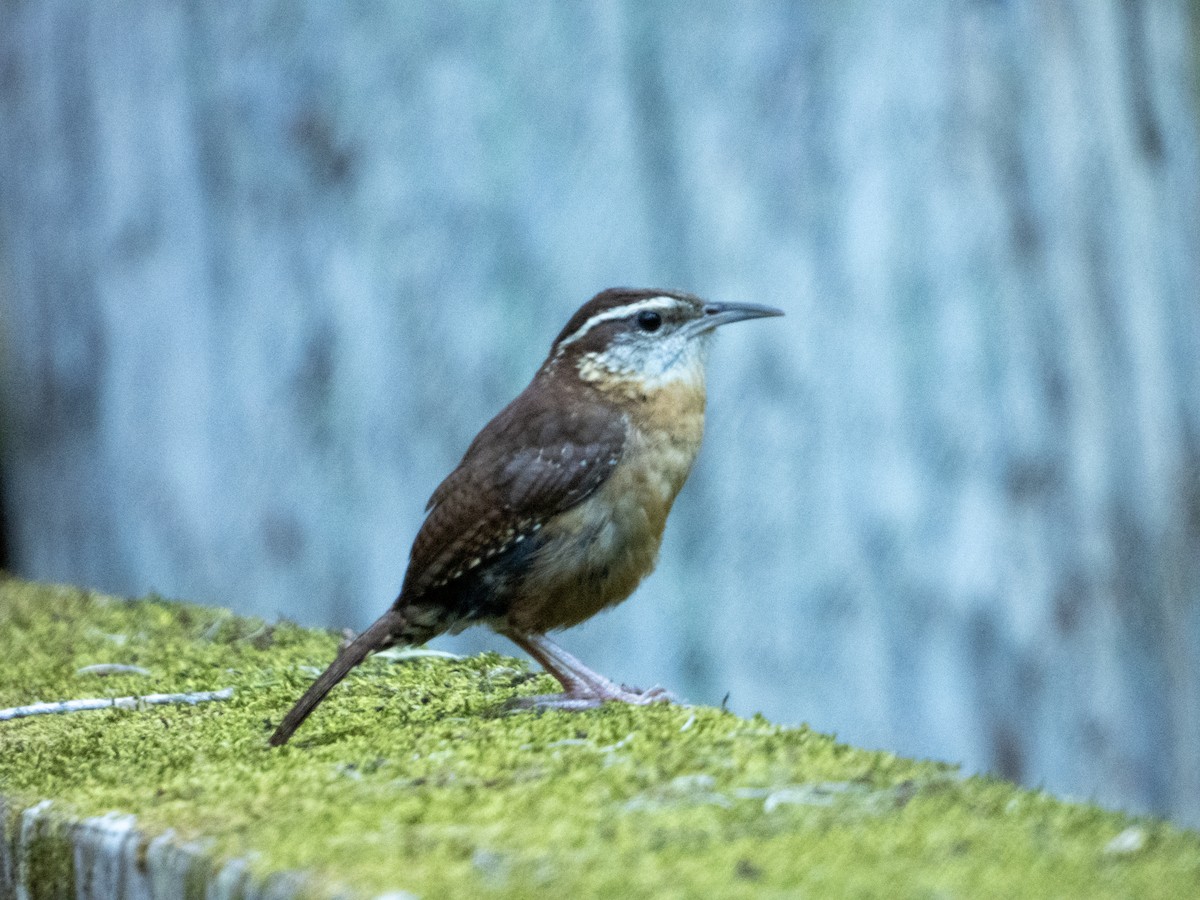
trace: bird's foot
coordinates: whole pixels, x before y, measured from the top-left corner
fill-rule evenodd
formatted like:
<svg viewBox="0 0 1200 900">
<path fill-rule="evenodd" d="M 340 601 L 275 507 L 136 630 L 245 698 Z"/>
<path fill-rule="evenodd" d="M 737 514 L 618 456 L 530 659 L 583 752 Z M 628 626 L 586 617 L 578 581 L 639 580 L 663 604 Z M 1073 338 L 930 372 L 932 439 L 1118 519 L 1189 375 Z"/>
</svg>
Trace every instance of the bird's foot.
<svg viewBox="0 0 1200 900">
<path fill-rule="evenodd" d="M 656 702 L 675 705 L 687 705 L 683 700 L 672 692 L 658 685 L 643 691 L 643 690 L 622 685 L 624 691 L 639 695 L 644 698 L 639 705 Z"/>
<path fill-rule="evenodd" d="M 656 703 L 680 703 L 679 699 L 661 687 L 656 686 L 646 691 L 614 683 L 591 669 L 542 634 L 528 633 L 509 629 L 503 632 L 523 649 L 564 687 L 563 693 L 514 699 L 505 705 L 509 709 L 556 709 L 572 711 L 594 709 L 609 701 L 641 706 Z"/>
</svg>

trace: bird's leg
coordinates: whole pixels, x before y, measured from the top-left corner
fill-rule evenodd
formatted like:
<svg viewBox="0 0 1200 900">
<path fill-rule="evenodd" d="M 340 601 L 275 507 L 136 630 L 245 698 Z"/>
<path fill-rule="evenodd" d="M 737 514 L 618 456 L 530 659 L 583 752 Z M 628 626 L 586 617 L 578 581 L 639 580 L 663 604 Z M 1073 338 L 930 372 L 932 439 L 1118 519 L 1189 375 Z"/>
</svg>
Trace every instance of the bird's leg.
<svg viewBox="0 0 1200 900">
<path fill-rule="evenodd" d="M 597 694 L 605 694 L 619 690 L 616 685 L 603 676 L 587 667 L 584 663 L 543 635 L 522 635 L 518 643 L 524 649 L 561 683 L 568 693 L 580 691 Z"/>
<path fill-rule="evenodd" d="M 564 693 L 517 699 L 514 705 L 529 708 L 551 708 L 569 710 L 581 710 L 594 708 L 605 702 L 620 702 L 641 705 L 657 702 L 669 702 L 674 699 L 663 688 L 653 688 L 647 691 L 640 691 L 616 684 L 589 668 L 578 659 L 560 647 L 544 635 L 506 630 L 504 634 L 526 652 L 563 686 Z"/>
</svg>

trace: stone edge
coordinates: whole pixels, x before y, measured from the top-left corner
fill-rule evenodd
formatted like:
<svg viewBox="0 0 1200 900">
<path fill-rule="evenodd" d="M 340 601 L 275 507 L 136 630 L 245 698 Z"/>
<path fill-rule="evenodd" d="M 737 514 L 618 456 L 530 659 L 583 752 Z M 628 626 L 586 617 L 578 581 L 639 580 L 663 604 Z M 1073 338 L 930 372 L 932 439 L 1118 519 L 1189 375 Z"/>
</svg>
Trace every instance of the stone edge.
<svg viewBox="0 0 1200 900">
<path fill-rule="evenodd" d="M 180 898 L 211 900 L 295 900 L 308 894 L 302 873 L 284 872 L 261 878 L 252 877 L 248 860 L 241 858 L 219 863 L 211 858 L 202 842 L 182 842 L 171 829 L 152 837 L 138 830 L 135 815 L 116 812 L 78 820 L 56 811 L 49 799 L 22 808 L 0 795 L 0 899 L 27 900 L 50 896 L 72 896 L 78 900 L 176 900 Z"/>
</svg>

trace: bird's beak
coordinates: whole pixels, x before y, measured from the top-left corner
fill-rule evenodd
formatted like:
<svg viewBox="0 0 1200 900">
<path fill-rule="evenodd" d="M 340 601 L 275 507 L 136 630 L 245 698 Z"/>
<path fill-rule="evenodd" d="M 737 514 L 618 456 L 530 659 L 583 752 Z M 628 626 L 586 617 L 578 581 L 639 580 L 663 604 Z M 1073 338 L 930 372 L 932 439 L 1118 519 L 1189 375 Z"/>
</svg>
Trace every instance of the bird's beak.
<svg viewBox="0 0 1200 900">
<path fill-rule="evenodd" d="M 784 315 L 783 311 L 772 307 L 754 304 L 724 303 L 705 303 L 703 316 L 697 323 L 701 331 L 709 331 L 721 325 L 748 319 L 764 317 L 780 316 Z"/>
</svg>

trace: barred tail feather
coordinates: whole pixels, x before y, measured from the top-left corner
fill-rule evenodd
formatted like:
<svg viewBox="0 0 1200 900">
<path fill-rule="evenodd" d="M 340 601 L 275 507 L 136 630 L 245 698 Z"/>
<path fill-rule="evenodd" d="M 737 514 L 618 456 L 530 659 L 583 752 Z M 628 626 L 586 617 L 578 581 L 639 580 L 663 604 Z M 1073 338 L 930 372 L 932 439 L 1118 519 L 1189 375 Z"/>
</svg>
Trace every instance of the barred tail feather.
<svg viewBox="0 0 1200 900">
<path fill-rule="evenodd" d="M 396 635 L 402 635 L 406 630 L 405 618 L 393 608 L 356 637 L 338 655 L 286 715 L 269 740 L 271 746 L 280 746 L 285 744 L 296 730 L 334 687 L 356 666 L 372 652 L 390 646 L 396 642 Z"/>
</svg>

